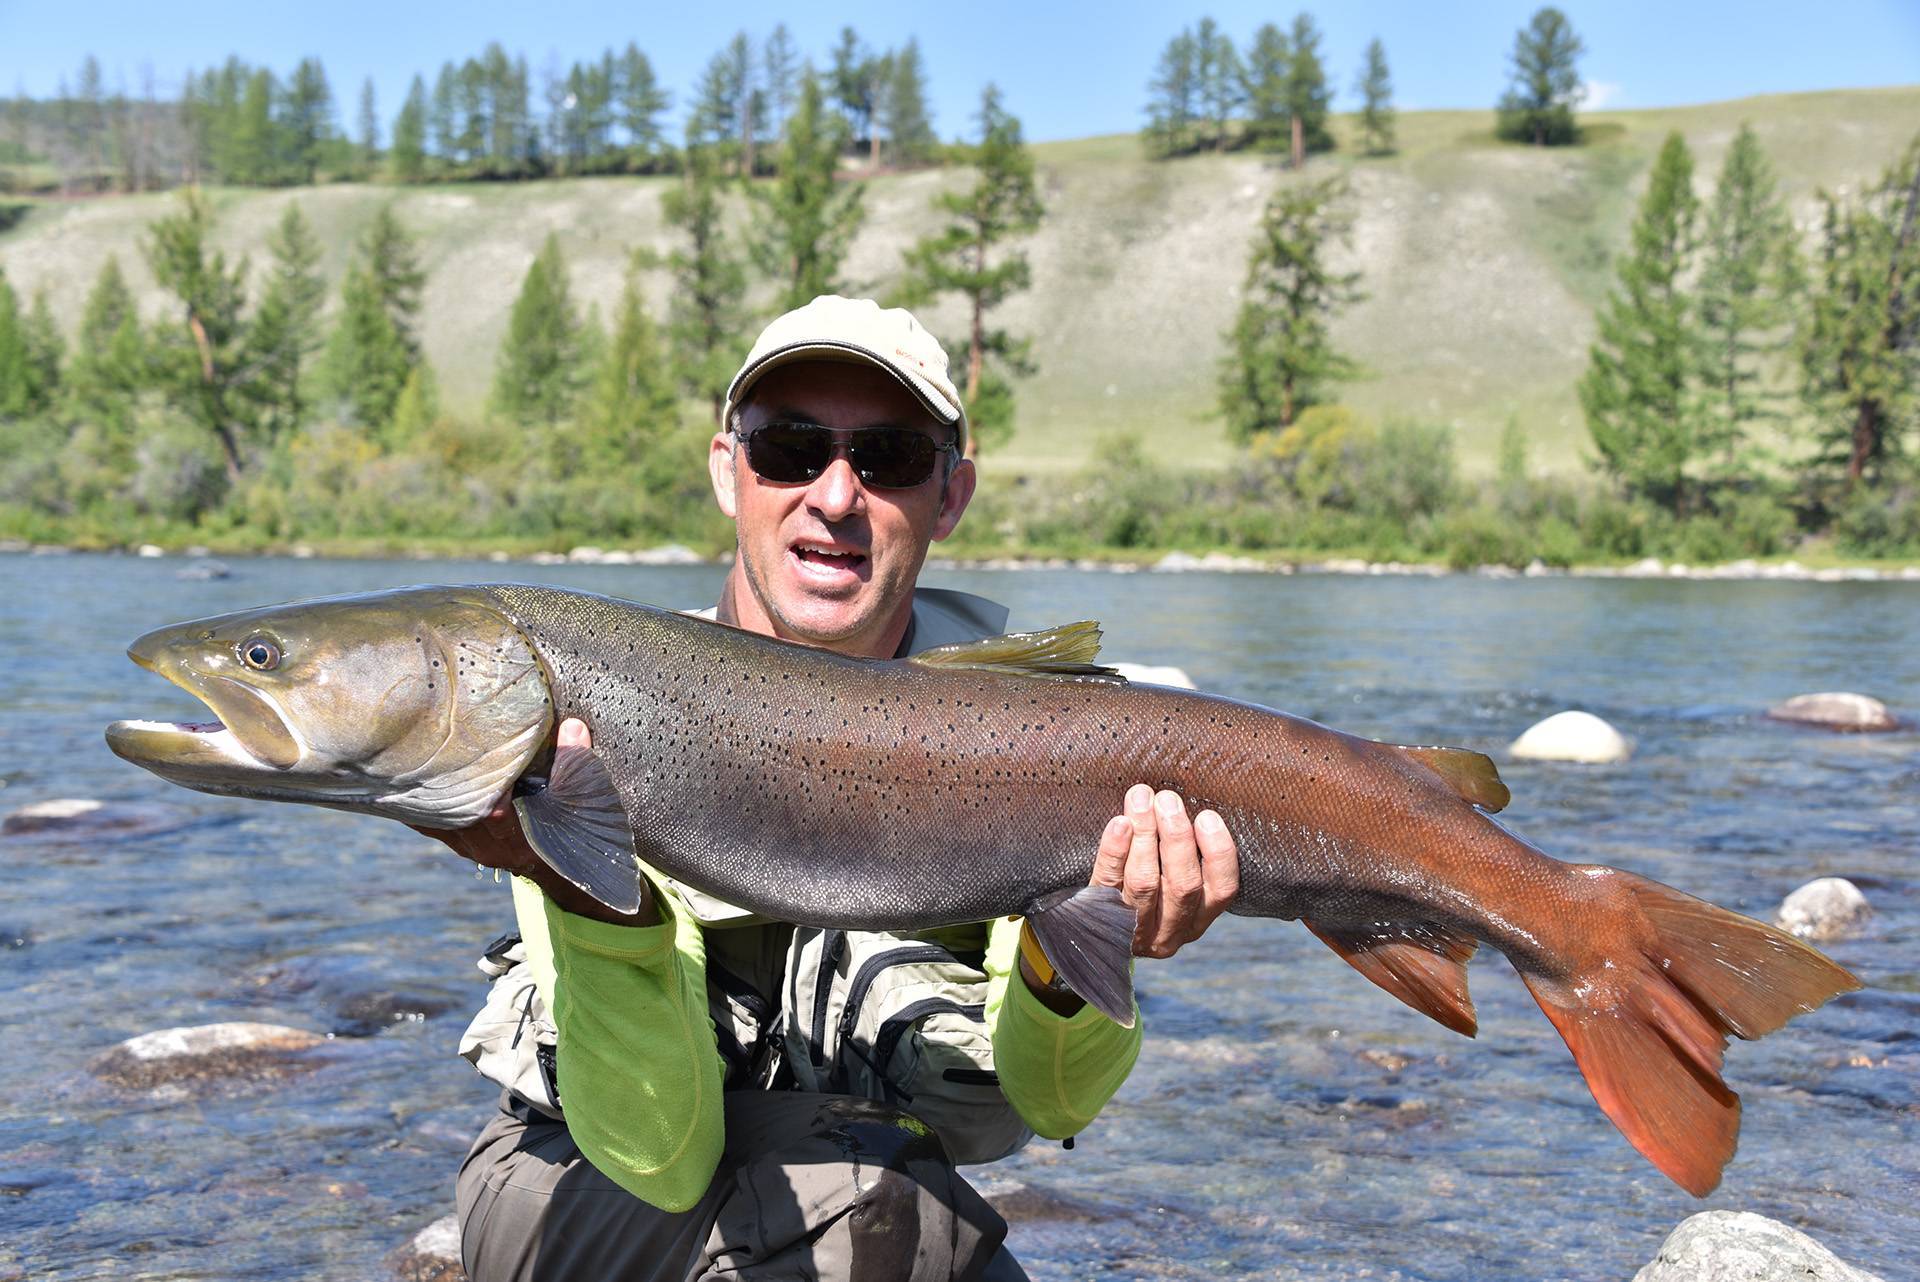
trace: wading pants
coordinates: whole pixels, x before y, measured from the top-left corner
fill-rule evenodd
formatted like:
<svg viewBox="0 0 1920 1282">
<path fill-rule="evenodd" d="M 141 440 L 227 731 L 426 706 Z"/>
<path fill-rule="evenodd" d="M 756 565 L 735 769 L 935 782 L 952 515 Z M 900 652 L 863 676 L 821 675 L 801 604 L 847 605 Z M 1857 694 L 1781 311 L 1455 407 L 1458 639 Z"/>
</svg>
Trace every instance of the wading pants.
<svg viewBox="0 0 1920 1282">
<path fill-rule="evenodd" d="M 1024 1282 L 1027 1276 L 1003 1245 L 1006 1223 L 953 1168 L 937 1138 L 882 1104 L 848 1097 L 786 1092 L 737 1091 L 725 1095 L 726 1146 L 713 1182 L 702 1201 L 686 1213 L 669 1213 L 643 1202 L 606 1178 L 583 1157 L 564 1125 L 503 1095 L 502 1110 L 480 1133 L 458 1176 L 457 1196 L 464 1266 L 472 1282 L 680 1282 L 728 1279 L 818 1279 L 822 1282 Z"/>
</svg>

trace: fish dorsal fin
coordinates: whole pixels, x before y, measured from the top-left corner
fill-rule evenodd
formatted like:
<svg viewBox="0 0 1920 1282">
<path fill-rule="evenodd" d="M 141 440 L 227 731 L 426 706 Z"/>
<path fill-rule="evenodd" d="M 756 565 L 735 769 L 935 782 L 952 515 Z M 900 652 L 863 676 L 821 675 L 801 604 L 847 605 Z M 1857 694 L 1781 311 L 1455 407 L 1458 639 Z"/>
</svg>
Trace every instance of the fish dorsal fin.
<svg viewBox="0 0 1920 1282">
<path fill-rule="evenodd" d="M 937 647 L 910 657 L 909 662 L 932 668 L 978 669 L 1053 679 L 1096 680 L 1124 683 L 1124 678 L 1113 669 L 1094 662 L 1100 648 L 1101 630 L 1097 621 L 1082 621 L 1040 631 L 1012 634 Z"/>
<path fill-rule="evenodd" d="M 1500 778 L 1494 761 L 1485 754 L 1461 748 L 1416 746 L 1397 746 L 1395 750 L 1436 772 L 1458 796 L 1489 812 L 1499 812 L 1511 799 L 1510 791 Z"/>
</svg>

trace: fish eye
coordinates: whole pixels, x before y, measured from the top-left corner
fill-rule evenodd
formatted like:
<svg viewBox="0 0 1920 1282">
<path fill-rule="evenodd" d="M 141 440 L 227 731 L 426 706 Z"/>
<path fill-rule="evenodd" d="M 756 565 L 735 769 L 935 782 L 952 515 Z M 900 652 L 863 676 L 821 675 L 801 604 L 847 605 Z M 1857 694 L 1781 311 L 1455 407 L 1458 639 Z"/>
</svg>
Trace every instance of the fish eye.
<svg viewBox="0 0 1920 1282">
<path fill-rule="evenodd" d="M 277 667 L 282 657 L 282 652 L 276 643 L 266 637 L 253 637 L 243 642 L 236 650 L 240 658 L 248 667 L 262 671 L 270 671 Z"/>
</svg>

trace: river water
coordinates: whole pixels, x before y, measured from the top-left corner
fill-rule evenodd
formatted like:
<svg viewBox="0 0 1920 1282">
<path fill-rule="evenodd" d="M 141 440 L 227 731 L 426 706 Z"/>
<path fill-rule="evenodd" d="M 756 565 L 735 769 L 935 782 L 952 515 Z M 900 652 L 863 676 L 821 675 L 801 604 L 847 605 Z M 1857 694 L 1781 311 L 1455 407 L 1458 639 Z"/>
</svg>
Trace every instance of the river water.
<svg viewBox="0 0 1920 1282">
<path fill-rule="evenodd" d="M 1892 1278 L 1920 1276 L 1920 736 L 1837 736 L 1765 722 L 1758 710 L 1799 691 L 1854 688 L 1920 712 L 1920 589 L 1913 585 L 1376 578 L 944 571 L 928 578 L 1006 601 L 1020 627 L 1099 617 L 1113 658 L 1183 665 L 1200 685 L 1387 740 L 1462 744 L 1494 752 L 1514 793 L 1510 823 L 1559 858 L 1624 865 L 1759 917 L 1813 876 L 1849 876 L 1874 903 L 1872 924 L 1829 950 L 1869 985 L 1759 1043 L 1731 1046 L 1726 1076 L 1746 1100 L 1741 1148 L 1718 1193 L 1696 1203 L 1641 1161 L 1594 1107 L 1561 1043 L 1503 960 L 1486 952 L 1472 970 L 1482 1032 L 1462 1040 L 1380 993 L 1295 924 L 1229 918 L 1177 959 L 1139 966 L 1147 1046 L 1128 1084 L 1072 1151 L 1043 1143 L 976 1176 L 1021 1209 L 1010 1239 L 1036 1278 L 1628 1279 L 1683 1217 L 1702 1208 L 1753 1210 L 1801 1227 L 1854 1263 Z M 453 1052 L 484 985 L 472 959 L 511 920 L 507 890 L 394 824 L 316 809 L 222 800 L 176 789 L 111 757 L 100 730 L 117 716 L 204 718 L 200 705 L 124 660 L 126 641 L 164 622 L 302 596 L 428 581 L 539 580 L 683 607 L 713 600 L 719 569 L 246 560 L 224 581 L 181 581 L 178 559 L 0 555 L 0 812 L 57 796 L 162 806 L 169 829 L 90 844 L 0 837 L 0 965 L 6 969 L 0 1069 L 0 1278 L 366 1279 L 387 1276 L 387 1253 L 451 1208 L 454 1170 L 495 1096 Z M 120 1040 L 156 1028 L 241 1018 L 338 1033 L 310 1073 L 278 1081 L 152 1095 L 111 1090 L 88 1075 L 88 1060 Z M 1569 706 L 1600 713 L 1637 742 L 1629 765 L 1594 768 L 1506 763 L 1503 746 L 1537 718 Z"/>
</svg>

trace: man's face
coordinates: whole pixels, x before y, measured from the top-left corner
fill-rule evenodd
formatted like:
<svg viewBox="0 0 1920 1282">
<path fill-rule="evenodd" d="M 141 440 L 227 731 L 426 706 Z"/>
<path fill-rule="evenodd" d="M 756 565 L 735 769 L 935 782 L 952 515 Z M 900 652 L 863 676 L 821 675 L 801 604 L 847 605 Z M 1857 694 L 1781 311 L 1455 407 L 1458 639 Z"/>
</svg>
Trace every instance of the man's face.
<svg viewBox="0 0 1920 1282">
<path fill-rule="evenodd" d="M 811 482 L 779 483 L 760 478 L 747 463 L 747 452 L 724 430 L 714 436 L 709 465 L 719 505 L 736 523 L 735 607 L 742 626 L 848 653 L 889 657 L 905 627 L 914 586 L 930 541 L 945 538 L 956 526 L 975 487 L 972 464 L 962 460 L 949 475 L 946 457 L 939 459 L 929 480 L 911 489 L 877 488 L 861 482 L 841 448 L 826 471 Z M 909 427 L 945 444 L 955 429 L 937 422 L 918 400 L 887 373 L 873 366 L 823 361 L 785 365 L 759 378 L 740 414 L 743 433 L 772 421 L 805 421 L 844 431 L 891 425 Z"/>
</svg>

